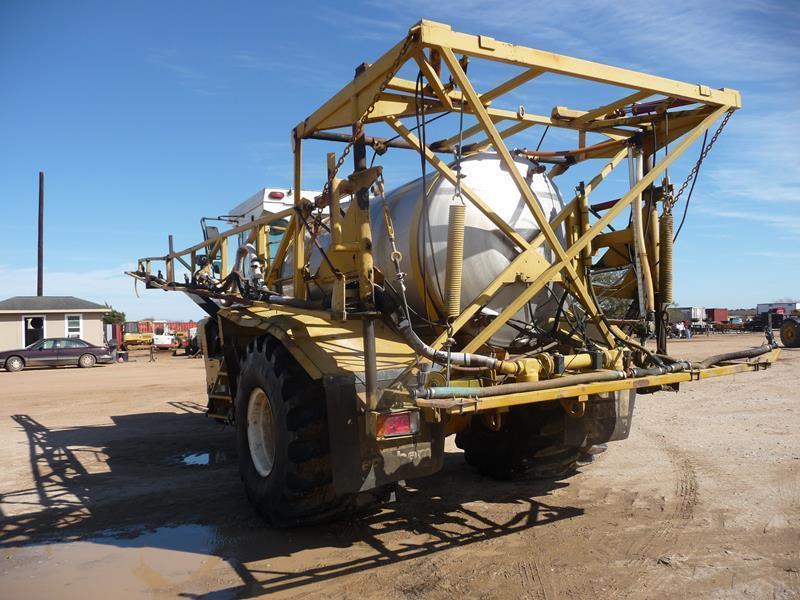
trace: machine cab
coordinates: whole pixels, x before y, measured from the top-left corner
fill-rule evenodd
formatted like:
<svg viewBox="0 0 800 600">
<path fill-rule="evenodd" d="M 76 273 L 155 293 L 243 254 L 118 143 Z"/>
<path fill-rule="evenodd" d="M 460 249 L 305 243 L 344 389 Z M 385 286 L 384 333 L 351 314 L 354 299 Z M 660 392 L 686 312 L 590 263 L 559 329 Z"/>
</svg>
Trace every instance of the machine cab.
<svg viewBox="0 0 800 600">
<path fill-rule="evenodd" d="M 220 225 L 210 225 L 209 222 L 217 222 L 226 223 L 225 229 L 242 225 L 266 215 L 280 212 L 293 206 L 295 202 L 293 190 L 285 188 L 264 188 L 232 209 L 229 214 L 216 217 L 204 217 L 201 222 L 205 242 L 219 235 Z M 270 226 L 268 246 L 268 252 L 271 257 L 275 255 L 283 239 L 289 219 L 283 219 Z M 321 192 L 302 190 L 302 197 L 312 200 Z M 219 258 L 212 263 L 215 274 L 219 276 L 221 269 L 221 264 Z M 239 246 L 246 244 L 246 234 L 242 233 L 236 240 Z M 228 250 L 229 256 L 233 256 L 237 249 L 229 246 Z M 249 265 L 245 264 L 245 272 L 249 272 Z"/>
</svg>

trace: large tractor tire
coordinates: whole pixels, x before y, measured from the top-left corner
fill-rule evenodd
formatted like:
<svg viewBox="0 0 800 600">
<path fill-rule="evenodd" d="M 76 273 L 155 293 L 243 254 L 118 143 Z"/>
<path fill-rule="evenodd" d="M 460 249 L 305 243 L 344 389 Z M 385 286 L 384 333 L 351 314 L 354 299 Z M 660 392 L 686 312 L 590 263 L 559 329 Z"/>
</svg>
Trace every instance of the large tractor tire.
<svg viewBox="0 0 800 600">
<path fill-rule="evenodd" d="M 562 478 L 572 473 L 581 453 L 581 448 L 563 445 L 564 421 L 565 414 L 558 402 L 536 405 L 515 407 L 508 413 L 500 415 L 500 427 L 488 417 L 481 415 L 473 416 L 469 429 L 456 435 L 456 445 L 464 451 L 466 461 L 478 469 L 481 474 L 500 480 L 506 480 L 527 477 L 550 479 Z"/>
<path fill-rule="evenodd" d="M 800 319 L 792 317 L 784 319 L 780 329 L 780 336 L 783 346 L 789 348 L 795 348 L 800 347 Z"/>
<path fill-rule="evenodd" d="M 236 397 L 236 416 L 240 471 L 248 498 L 258 512 L 274 526 L 283 528 L 326 521 L 345 511 L 350 505 L 351 497 L 336 495 L 333 489 L 325 397 L 321 382 L 311 379 L 278 341 L 270 337 L 262 337 L 250 343 L 241 364 Z"/>
</svg>

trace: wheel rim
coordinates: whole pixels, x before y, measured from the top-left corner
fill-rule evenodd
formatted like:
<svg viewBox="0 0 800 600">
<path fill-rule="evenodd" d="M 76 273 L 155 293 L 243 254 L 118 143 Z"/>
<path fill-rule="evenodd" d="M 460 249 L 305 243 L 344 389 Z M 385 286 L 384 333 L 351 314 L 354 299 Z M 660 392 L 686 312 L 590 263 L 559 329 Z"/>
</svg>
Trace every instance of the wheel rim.
<svg viewBox="0 0 800 600">
<path fill-rule="evenodd" d="M 92 366 L 94 361 L 93 357 L 89 355 L 85 355 L 80 359 L 81 365 L 86 366 Z"/>
<path fill-rule="evenodd" d="M 9 365 L 9 369 L 12 370 L 19 370 L 21 366 L 21 360 L 18 358 L 12 358 L 8 361 Z"/>
<path fill-rule="evenodd" d="M 247 414 L 247 435 L 251 459 L 256 470 L 262 477 L 268 477 L 273 469 L 275 458 L 275 446 L 274 417 L 272 407 L 267 395 L 261 388 L 257 387 L 250 392 Z"/>
</svg>

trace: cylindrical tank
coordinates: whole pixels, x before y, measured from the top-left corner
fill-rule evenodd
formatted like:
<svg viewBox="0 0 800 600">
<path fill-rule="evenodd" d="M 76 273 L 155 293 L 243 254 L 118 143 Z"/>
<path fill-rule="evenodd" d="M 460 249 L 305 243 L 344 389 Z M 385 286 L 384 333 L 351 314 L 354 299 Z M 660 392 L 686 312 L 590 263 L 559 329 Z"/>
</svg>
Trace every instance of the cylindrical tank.
<svg viewBox="0 0 800 600">
<path fill-rule="evenodd" d="M 426 309 L 426 299 L 439 316 L 446 313 L 445 292 L 449 207 L 454 201 L 454 186 L 435 173 L 426 177 L 429 192 L 424 200 L 422 179 L 417 179 L 387 194 L 386 200 L 390 210 L 398 248 L 403 255 L 402 269 L 407 273 L 408 301 L 419 315 L 434 317 L 432 311 Z M 512 242 L 479 210 L 465 197 L 466 210 L 461 305 L 464 309 L 509 265 L 518 252 Z M 461 165 L 464 184 L 476 192 L 486 205 L 527 240 L 531 240 L 540 232 L 537 223 L 510 175 L 495 153 L 480 153 L 464 158 Z M 550 179 L 537 171 L 529 162 L 519 159 L 515 165 L 533 190 L 546 217 L 551 221 L 563 206 L 563 199 Z M 374 261 L 390 282 L 394 280 L 395 270 L 391 260 L 391 247 L 382 215 L 381 199 L 375 198 L 371 213 Z M 560 290 L 553 287 L 541 290 L 515 317 L 518 321 L 542 323 L 555 313 Z M 524 282 L 506 285 L 484 308 L 484 315 L 498 314 L 525 288 Z M 519 329 L 506 325 L 489 341 L 492 345 L 506 347 L 519 333 Z M 549 261 L 553 261 L 552 250 L 545 243 L 537 250 Z M 564 230 L 560 227 L 555 233 L 564 245 Z"/>
</svg>

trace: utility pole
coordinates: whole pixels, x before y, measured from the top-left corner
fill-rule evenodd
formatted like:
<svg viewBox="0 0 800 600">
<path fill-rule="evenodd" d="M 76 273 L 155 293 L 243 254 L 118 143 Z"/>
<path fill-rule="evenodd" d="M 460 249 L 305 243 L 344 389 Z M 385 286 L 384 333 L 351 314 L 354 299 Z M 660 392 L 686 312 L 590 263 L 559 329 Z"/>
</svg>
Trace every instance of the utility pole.
<svg viewBox="0 0 800 600">
<path fill-rule="evenodd" d="M 44 172 L 39 171 L 39 193 L 38 216 L 38 262 L 37 285 L 37 296 L 43 296 L 43 232 L 44 210 Z"/>
</svg>

